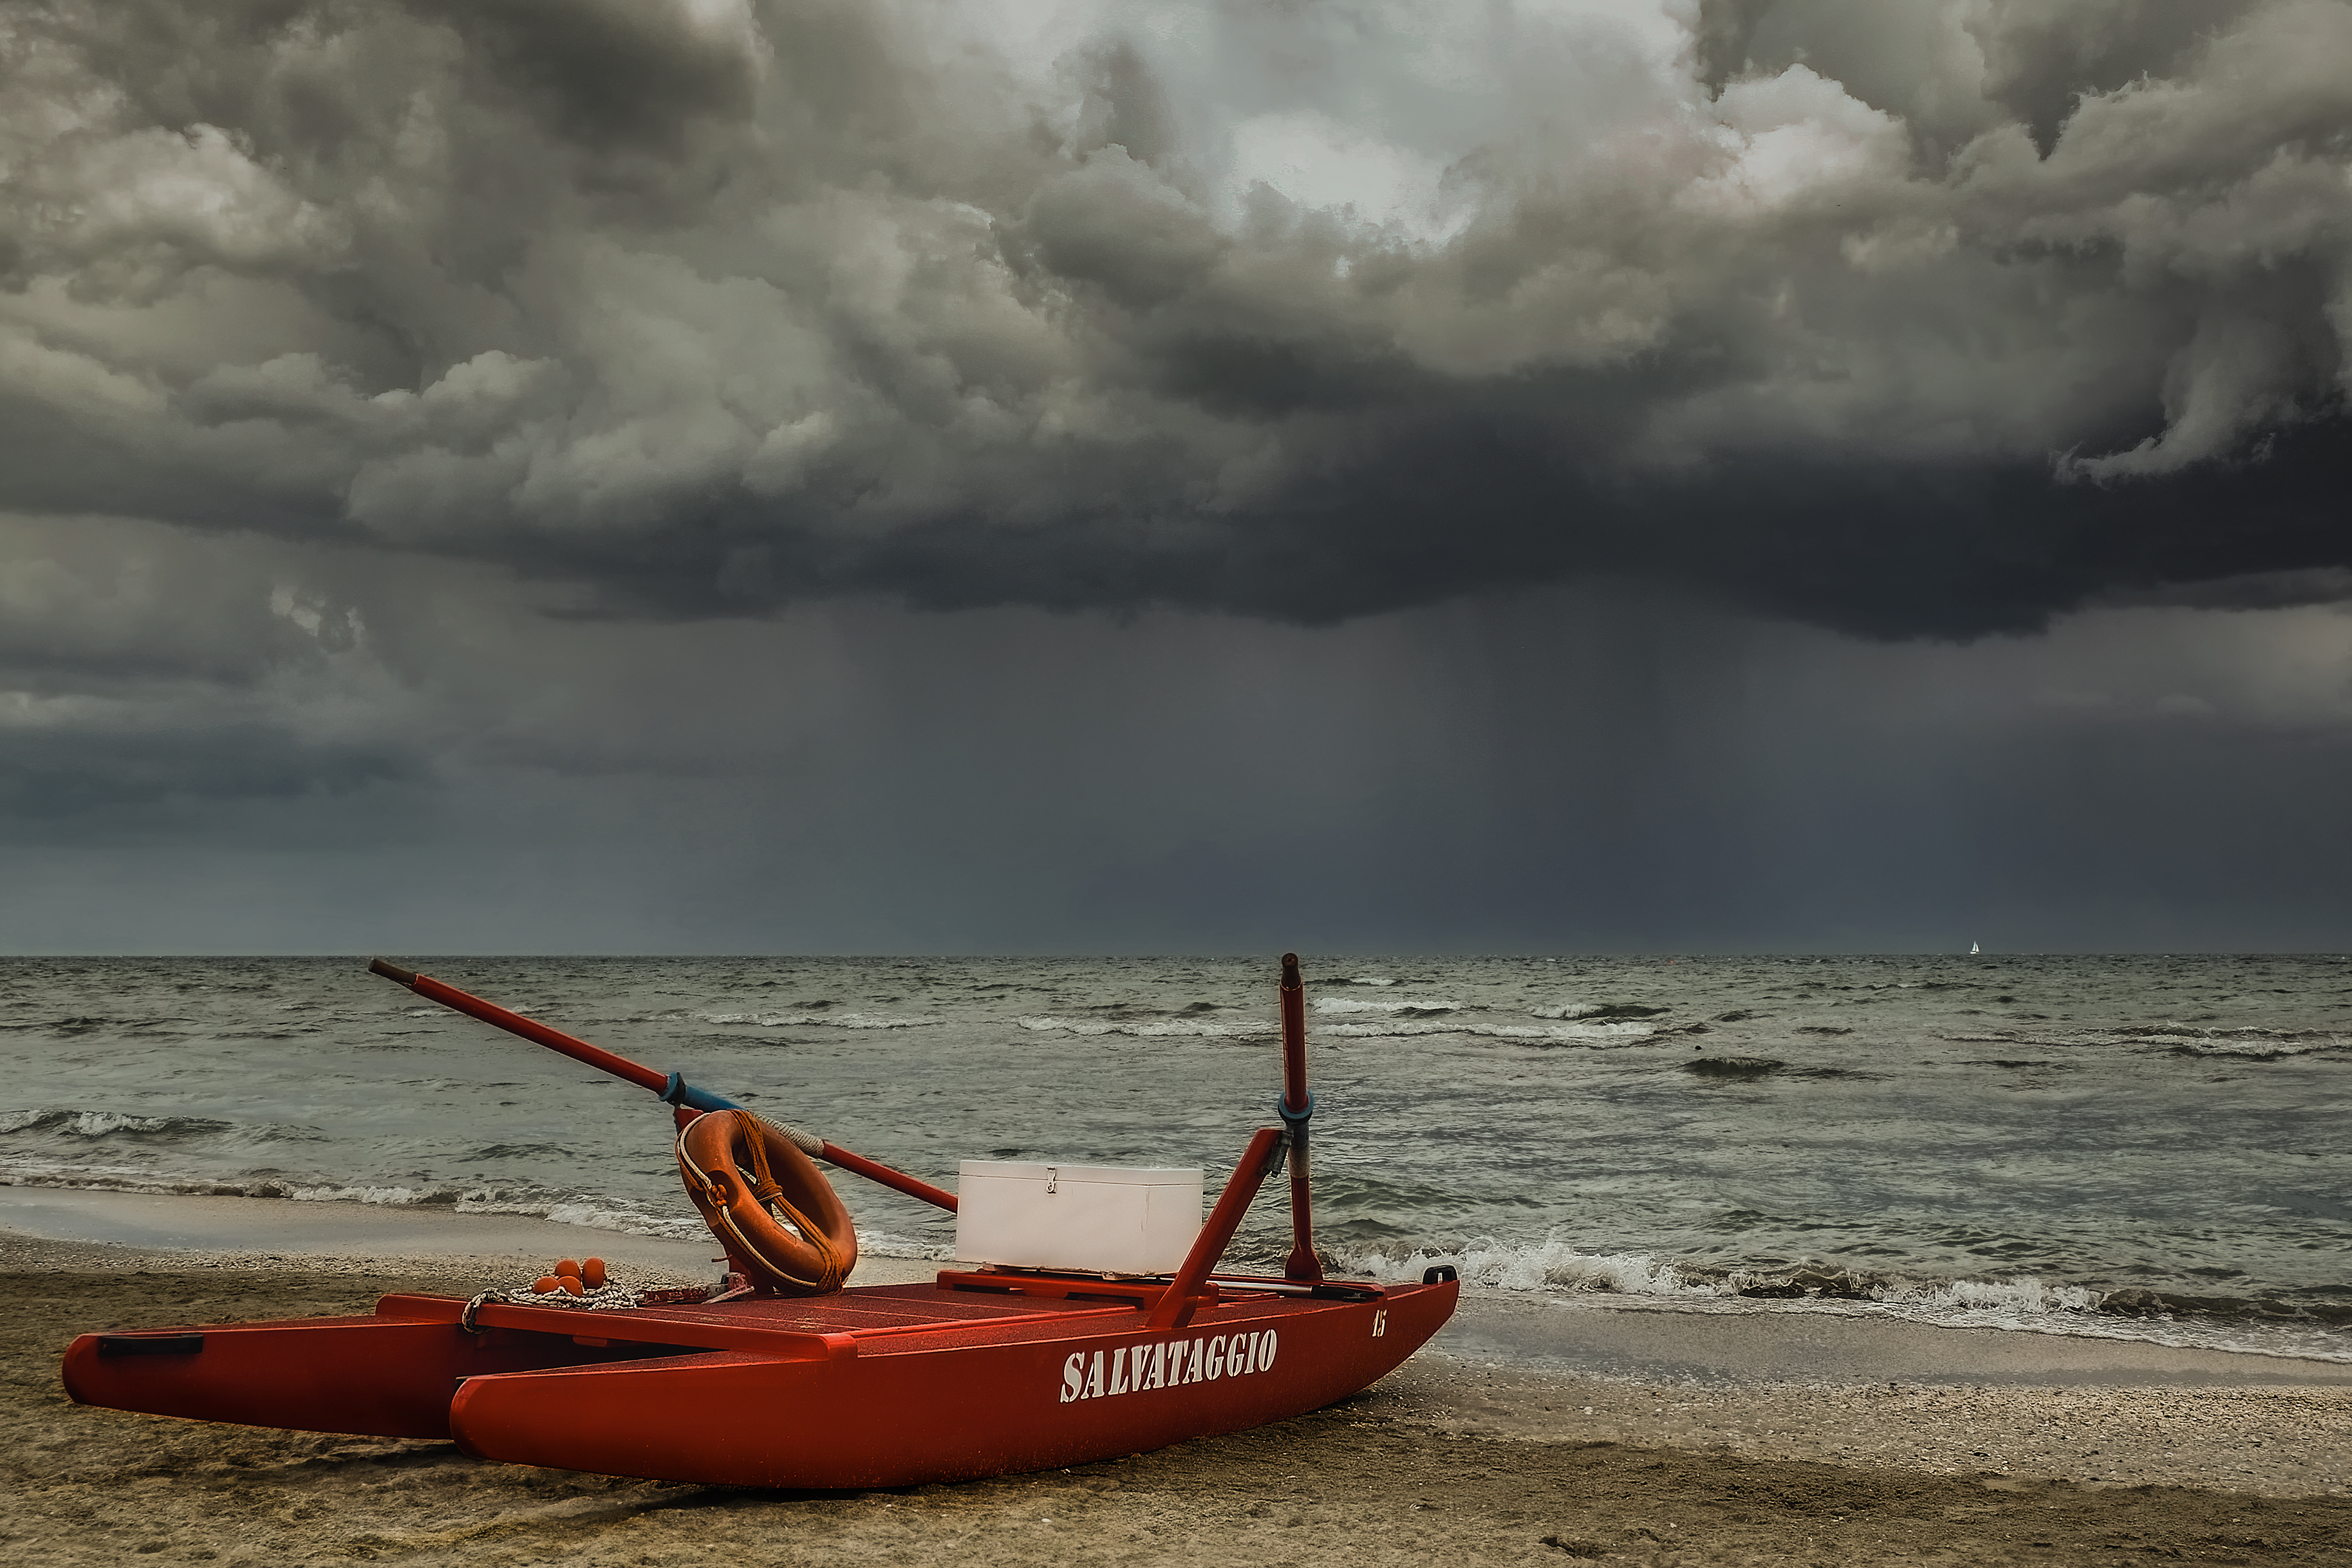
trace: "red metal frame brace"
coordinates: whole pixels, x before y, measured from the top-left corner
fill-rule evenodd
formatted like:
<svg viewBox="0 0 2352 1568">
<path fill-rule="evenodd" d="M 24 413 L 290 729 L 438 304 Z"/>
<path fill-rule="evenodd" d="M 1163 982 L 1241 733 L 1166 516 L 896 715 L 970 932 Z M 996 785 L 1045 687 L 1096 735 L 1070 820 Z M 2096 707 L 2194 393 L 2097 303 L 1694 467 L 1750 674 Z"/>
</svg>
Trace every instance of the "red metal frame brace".
<svg viewBox="0 0 2352 1568">
<path fill-rule="evenodd" d="M 1180 1269 L 1154 1305 L 1147 1324 L 1153 1331 L 1172 1331 L 1187 1324 L 1200 1306 L 1210 1274 L 1230 1243 L 1248 1208 L 1261 1188 L 1284 1142 L 1284 1134 L 1277 1129 L 1263 1128 L 1256 1131 Z"/>
</svg>

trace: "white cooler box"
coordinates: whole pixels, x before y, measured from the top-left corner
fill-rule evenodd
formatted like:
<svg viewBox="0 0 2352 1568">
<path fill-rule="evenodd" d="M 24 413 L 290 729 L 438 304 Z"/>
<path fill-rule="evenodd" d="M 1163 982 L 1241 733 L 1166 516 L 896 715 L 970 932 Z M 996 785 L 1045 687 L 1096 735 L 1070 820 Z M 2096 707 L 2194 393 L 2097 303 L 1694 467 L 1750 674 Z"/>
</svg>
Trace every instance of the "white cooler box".
<svg viewBox="0 0 2352 1568">
<path fill-rule="evenodd" d="M 960 1166 L 955 1256 L 961 1260 L 1009 1266 L 1123 1274 L 1163 1274 L 1178 1269 L 1197 1237 L 1202 1224 L 1202 1169 L 1125 1168 L 966 1160 Z"/>
</svg>

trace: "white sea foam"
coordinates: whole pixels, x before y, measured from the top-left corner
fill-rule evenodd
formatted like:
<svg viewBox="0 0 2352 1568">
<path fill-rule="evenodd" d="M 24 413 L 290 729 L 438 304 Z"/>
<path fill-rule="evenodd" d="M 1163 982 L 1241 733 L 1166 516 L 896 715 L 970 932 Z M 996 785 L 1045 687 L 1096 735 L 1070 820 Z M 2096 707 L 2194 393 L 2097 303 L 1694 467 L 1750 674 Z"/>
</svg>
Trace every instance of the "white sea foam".
<svg viewBox="0 0 2352 1568">
<path fill-rule="evenodd" d="M 647 1236 L 667 1239 L 700 1239 L 709 1234 L 696 1218 L 652 1215 L 635 1209 L 606 1207 L 588 1200 L 555 1204 L 541 1210 L 505 1210 L 460 1205 L 460 1212 L 486 1213 L 505 1212 L 536 1213 L 551 1222 L 624 1234 Z"/>
<path fill-rule="evenodd" d="M 1591 1041 L 1640 1039 L 1656 1033 L 1654 1025 L 1634 1022 L 1547 1025 L 1515 1025 L 1475 1022 L 1453 1016 L 1431 1019 L 1402 1018 L 1378 1023 L 1340 1023 L 1322 1025 L 1318 1031 L 1320 1035 L 1361 1037 L 1455 1034 L 1510 1040 L 1549 1041 Z"/>
<path fill-rule="evenodd" d="M 891 1231 L 859 1228 L 857 1232 L 860 1255 L 918 1261 L 953 1261 L 953 1248 L 950 1245 L 927 1243 Z"/>
<path fill-rule="evenodd" d="M 274 1182 L 257 1184 L 254 1195 L 268 1195 L 305 1202 L 348 1202 L 387 1206 L 419 1206 L 435 1204 L 450 1205 L 454 1199 L 434 1192 L 399 1185 L 311 1184 L 300 1184 Z"/>
<path fill-rule="evenodd" d="M 141 1133 L 190 1132 L 206 1134 L 226 1131 L 231 1124 L 205 1118 L 145 1116 L 123 1112 L 54 1108 L 40 1109 L 0 1114 L 0 1135 L 41 1129 L 83 1138 L 98 1139 L 120 1132 Z"/>
<path fill-rule="evenodd" d="M 1402 998 L 1363 999 L 1344 997 L 1324 997 L 1314 1000 L 1313 1006 L 1318 1013 L 1335 1014 L 1361 1013 L 1386 1013 L 1444 1014 L 1457 1011 L 1461 1004 L 1449 1000 Z"/>
<path fill-rule="evenodd" d="M 1789 1276 L 1741 1270 L 1695 1274 L 1648 1253 L 1591 1253 L 1554 1234 L 1537 1243 L 1508 1243 L 1484 1237 L 1449 1250 L 1416 1249 L 1400 1259 L 1375 1249 L 1351 1261 L 1377 1279 L 1399 1281 L 1419 1278 L 1429 1266 L 1452 1265 L 1466 1284 L 1497 1290 L 1590 1292 L 1670 1300 L 1748 1300 L 1741 1293 L 1759 1284 L 1781 1282 Z M 1874 1304 L 1924 1309 L 1940 1315 L 1966 1314 L 2004 1320 L 2096 1312 L 2104 1298 L 2100 1291 L 2027 1278 L 2001 1280 L 1962 1279 L 1913 1280 L 1892 1279 L 1870 1286 L 1864 1300 Z"/>
<path fill-rule="evenodd" d="M 1360 976 L 1349 979 L 1346 984 L 1356 985 L 1384 987 L 1392 985 L 1396 983 L 1392 977 L 1370 976 Z"/>
<path fill-rule="evenodd" d="M 209 1127 L 215 1130 L 226 1123 L 204 1123 L 193 1119 L 143 1116 L 107 1111 L 82 1111 L 75 1114 L 64 1129 L 83 1137 L 101 1137 L 118 1131 L 141 1132 L 161 1132 L 168 1131 Z"/>
<path fill-rule="evenodd" d="M 1690 1282 L 1674 1266 L 1645 1253 L 1594 1254 L 1579 1249 L 1554 1236 L 1536 1244 L 1509 1244 L 1484 1238 L 1448 1251 L 1415 1249 L 1400 1260 L 1376 1252 L 1349 1260 L 1374 1279 L 1388 1281 L 1416 1280 L 1430 1266 L 1451 1265 L 1466 1284 L 1499 1290 L 1522 1291 L 1562 1290 L 1603 1292 L 1633 1296 L 1686 1298 L 1716 1295 L 1714 1285 Z"/>
<path fill-rule="evenodd" d="M 2104 1293 L 2074 1286 L 2053 1285 L 2031 1277 L 2000 1281 L 1968 1279 L 1893 1283 L 1882 1288 L 1874 1298 L 1883 1303 L 1916 1306 L 1942 1314 L 1983 1314 L 2001 1319 L 2096 1312 L 2104 1298 Z"/>
<path fill-rule="evenodd" d="M 1468 1288 L 1507 1293 L 1611 1298 L 1614 1306 L 1737 1313 L 1802 1311 L 1839 1316 L 1889 1316 L 1941 1326 L 2043 1332 L 2352 1363 L 2344 1334 L 2323 1325 L 2118 1317 L 2101 1313 L 2104 1292 L 2031 1277 L 2000 1279 L 1886 1279 L 1871 1284 L 1865 1294 L 1796 1300 L 1746 1297 L 1742 1290 L 1789 1277 L 1741 1271 L 1693 1274 L 1649 1253 L 1587 1253 L 1554 1236 L 1537 1243 L 1509 1244 L 1486 1238 L 1448 1248 L 1419 1247 L 1400 1258 L 1377 1250 L 1340 1258 L 1348 1270 L 1386 1282 L 1415 1281 L 1431 1266 L 1452 1265 Z"/>
<path fill-rule="evenodd" d="M 1077 1020 L 1047 1016 L 1018 1018 L 1018 1026 L 1034 1032 L 1068 1034 L 1080 1037 L 1114 1035 L 1144 1037 L 1259 1037 L 1274 1033 L 1273 1025 L 1263 1023 L 1218 1023 L 1194 1019 Z"/>
<path fill-rule="evenodd" d="M 1541 1018 L 1568 1020 L 1609 1019 L 1622 1021 L 1658 1017 L 1669 1011 L 1664 1006 L 1601 1003 L 1565 1003 L 1528 1008 L 1529 1015 Z"/>
</svg>

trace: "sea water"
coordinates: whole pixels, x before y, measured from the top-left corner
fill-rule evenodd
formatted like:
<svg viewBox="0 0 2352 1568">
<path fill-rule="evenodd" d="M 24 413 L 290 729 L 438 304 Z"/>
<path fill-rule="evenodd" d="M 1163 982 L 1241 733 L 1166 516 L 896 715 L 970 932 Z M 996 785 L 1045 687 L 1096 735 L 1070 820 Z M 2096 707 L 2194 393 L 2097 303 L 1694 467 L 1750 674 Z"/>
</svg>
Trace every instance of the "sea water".
<svg viewBox="0 0 2352 1568">
<path fill-rule="evenodd" d="M 1340 1270 L 1397 1279 L 1450 1262 L 1475 1287 L 1558 1296 L 1595 1292 L 1680 1310 L 1885 1313 L 1957 1323 L 2042 1328 L 2352 1360 L 2352 964 L 2338 957 L 1308 958 L 1318 1237 Z M 670 1237 L 700 1234 L 673 1165 L 669 1110 L 643 1091 L 424 1001 L 347 959 L 0 960 L 0 1183 L 435 1205 Z M 1276 967 L 1270 959 L 415 959 L 402 962 L 888 1163 L 950 1185 L 961 1158 L 1206 1166 L 1213 1190 L 1274 1107 L 1279 1081 Z M 949 1215 L 842 1175 L 866 1249 L 918 1258 L 949 1254 Z M 1285 1184 L 1270 1184 L 1235 1256 L 1264 1264 L 1287 1248 Z"/>
</svg>

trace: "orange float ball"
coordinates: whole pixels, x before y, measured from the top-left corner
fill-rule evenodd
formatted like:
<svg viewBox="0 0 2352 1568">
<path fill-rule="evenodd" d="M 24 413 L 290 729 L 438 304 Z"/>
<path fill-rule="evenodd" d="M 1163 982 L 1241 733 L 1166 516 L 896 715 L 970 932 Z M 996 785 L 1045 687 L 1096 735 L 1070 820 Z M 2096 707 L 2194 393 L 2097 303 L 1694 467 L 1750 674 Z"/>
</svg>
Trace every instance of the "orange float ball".
<svg viewBox="0 0 2352 1568">
<path fill-rule="evenodd" d="M 569 1275 L 579 1277 L 582 1271 L 580 1262 L 571 1258 L 564 1258 L 556 1263 L 552 1271 L 557 1276 Z"/>
<path fill-rule="evenodd" d="M 607 1271 L 604 1260 L 598 1258 L 592 1257 L 584 1260 L 580 1277 L 589 1289 L 601 1289 L 606 1282 Z"/>
<path fill-rule="evenodd" d="M 571 1295 L 577 1296 L 584 1294 L 583 1285 L 576 1275 L 564 1274 L 557 1276 L 557 1282 L 561 1289 Z"/>
<path fill-rule="evenodd" d="M 557 1276 L 547 1276 L 540 1279 L 534 1282 L 532 1289 L 536 1293 L 546 1293 L 555 1291 L 561 1289 L 561 1281 Z"/>
</svg>

